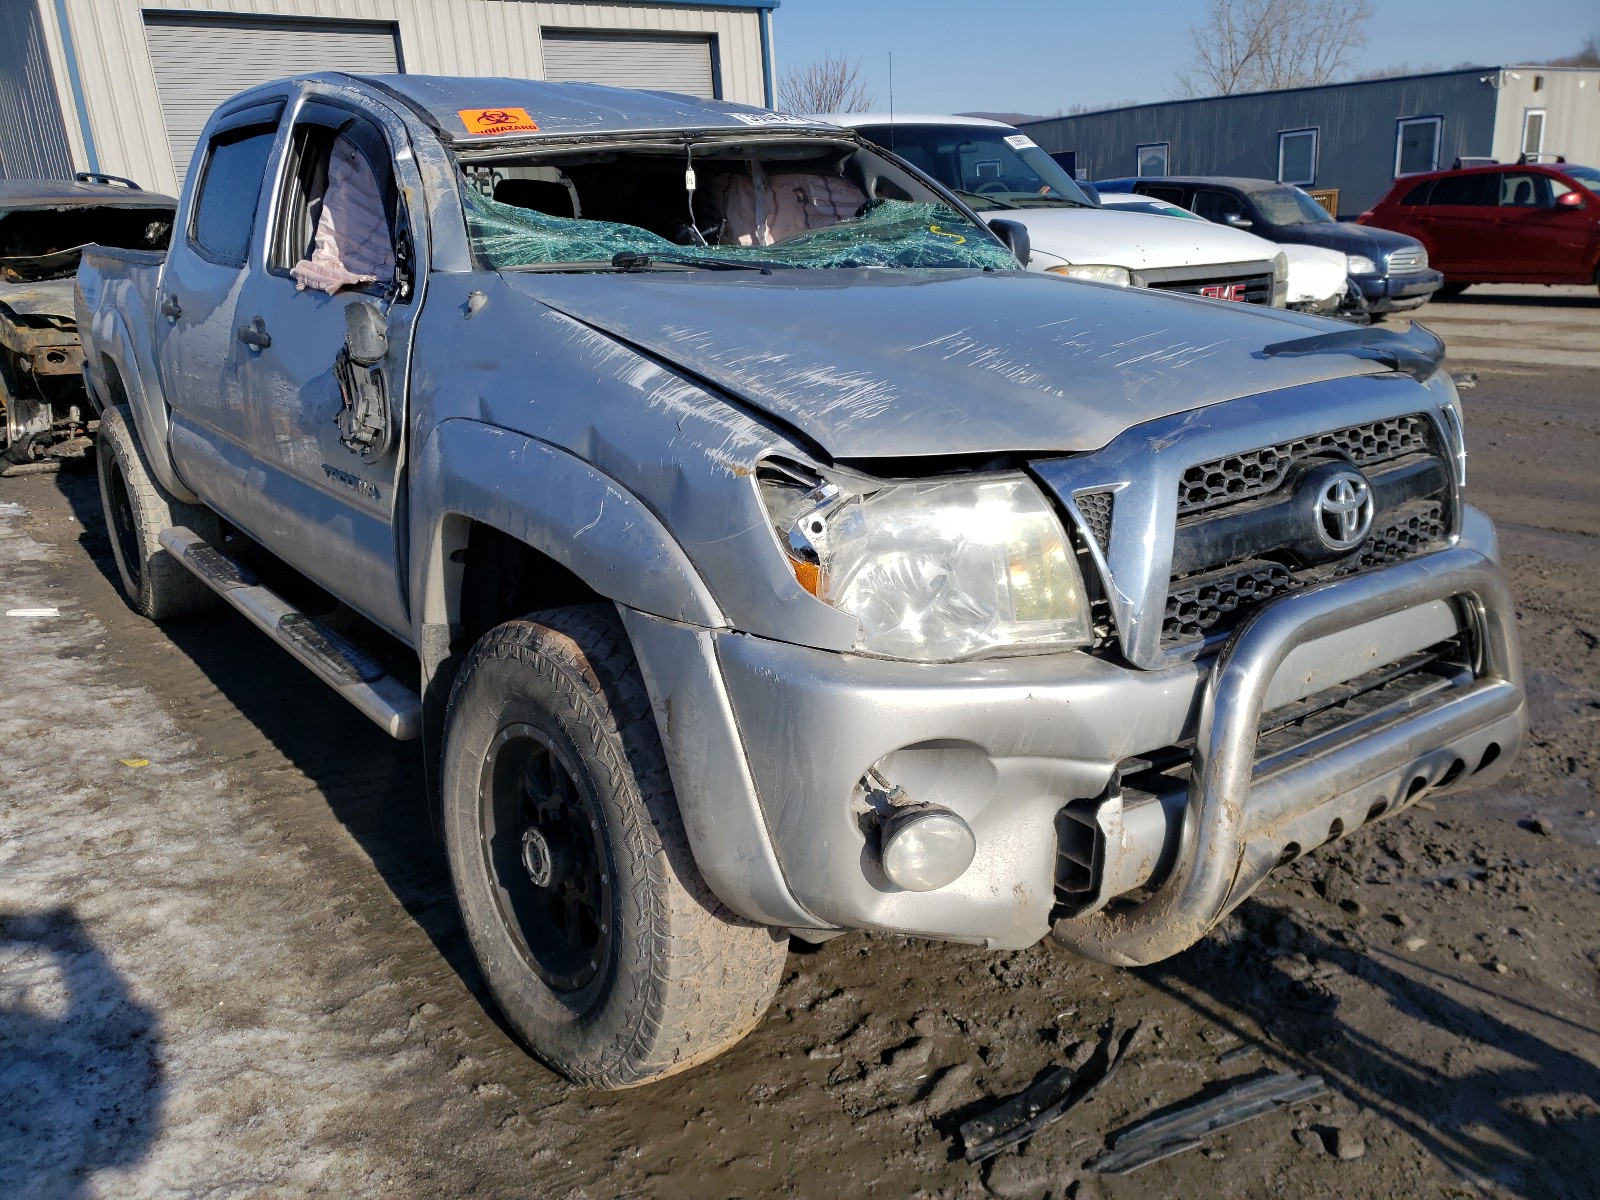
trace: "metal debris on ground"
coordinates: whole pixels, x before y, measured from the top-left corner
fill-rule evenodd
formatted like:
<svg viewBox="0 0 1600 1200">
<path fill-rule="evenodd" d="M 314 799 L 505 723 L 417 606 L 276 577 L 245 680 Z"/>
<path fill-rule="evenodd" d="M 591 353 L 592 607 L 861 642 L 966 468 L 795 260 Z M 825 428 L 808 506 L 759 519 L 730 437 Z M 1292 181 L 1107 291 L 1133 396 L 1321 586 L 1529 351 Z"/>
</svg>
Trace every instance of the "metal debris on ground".
<svg viewBox="0 0 1600 1200">
<path fill-rule="evenodd" d="M 1126 1174 L 1157 1161 L 1199 1146 L 1206 1137 L 1278 1109 L 1316 1097 L 1328 1091 L 1322 1077 L 1285 1072 L 1256 1077 L 1209 1099 L 1194 1102 L 1168 1113 L 1136 1122 L 1110 1138 L 1111 1149 L 1087 1164 L 1088 1168 L 1101 1174 Z"/>
<path fill-rule="evenodd" d="M 1230 1050 L 1220 1055 L 1217 1060 L 1218 1065 L 1225 1066 L 1255 1055 L 1261 1052 L 1262 1046 L 1258 1043 L 1247 1043 Z"/>
<path fill-rule="evenodd" d="M 59 615 L 59 609 L 52 607 L 32 607 L 7 610 L 5 616 L 10 617 L 24 618 L 47 617 L 54 617 Z"/>
<path fill-rule="evenodd" d="M 982 1116 L 975 1117 L 959 1126 L 967 1162 L 978 1163 L 1031 1138 L 1036 1132 L 1092 1097 L 1117 1071 L 1143 1023 L 1122 1031 L 1109 1022 L 1098 1048 L 1079 1073 L 1065 1067 L 1054 1069 L 1028 1088 Z"/>
</svg>

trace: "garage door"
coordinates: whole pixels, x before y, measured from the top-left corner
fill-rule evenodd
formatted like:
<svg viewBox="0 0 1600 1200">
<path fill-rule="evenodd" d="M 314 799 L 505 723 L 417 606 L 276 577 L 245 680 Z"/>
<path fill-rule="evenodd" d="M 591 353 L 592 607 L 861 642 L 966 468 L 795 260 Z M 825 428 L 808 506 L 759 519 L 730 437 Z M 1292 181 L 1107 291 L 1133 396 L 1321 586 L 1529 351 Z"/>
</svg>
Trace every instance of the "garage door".
<svg viewBox="0 0 1600 1200">
<path fill-rule="evenodd" d="M 705 35 L 646 35 L 544 30 L 543 34 L 545 78 L 557 82 L 588 82 L 617 86 L 679 92 L 707 98 L 717 97 L 712 38 Z"/>
<path fill-rule="evenodd" d="M 181 187 L 196 143 L 209 116 L 219 103 L 241 90 L 286 76 L 326 70 L 360 73 L 395 73 L 399 70 L 395 29 L 392 24 L 327 21 L 257 21 L 228 18 L 201 19 L 146 14 L 146 35 L 164 116 L 175 175 Z"/>
</svg>

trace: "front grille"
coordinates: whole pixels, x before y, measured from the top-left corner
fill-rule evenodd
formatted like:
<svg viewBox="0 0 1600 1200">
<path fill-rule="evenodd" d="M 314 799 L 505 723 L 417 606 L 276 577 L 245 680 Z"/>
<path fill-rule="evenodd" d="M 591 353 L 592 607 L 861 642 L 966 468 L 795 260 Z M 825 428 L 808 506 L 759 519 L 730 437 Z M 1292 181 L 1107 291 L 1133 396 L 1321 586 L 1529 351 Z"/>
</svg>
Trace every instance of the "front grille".
<svg viewBox="0 0 1600 1200">
<path fill-rule="evenodd" d="M 1073 498 L 1076 506 L 1090 535 L 1104 554 L 1109 548 L 1113 493 L 1107 491 L 1076 494 Z"/>
<path fill-rule="evenodd" d="M 1231 503 L 1244 501 L 1276 490 L 1297 461 L 1315 455 L 1337 454 L 1363 468 L 1430 448 L 1430 423 L 1423 415 L 1415 414 L 1369 423 L 1257 449 L 1192 466 L 1183 474 L 1179 486 L 1178 513 L 1180 518 Z"/>
<path fill-rule="evenodd" d="M 1214 628 L 1244 608 L 1248 608 L 1291 590 L 1296 584 L 1288 568 L 1278 563 L 1254 560 L 1175 582 L 1168 596 L 1163 627 L 1163 641 L 1168 644 L 1181 643 L 1208 635 Z"/>
<path fill-rule="evenodd" d="M 1176 646 L 1231 629 L 1250 609 L 1271 599 L 1312 584 L 1388 565 L 1443 546 L 1449 531 L 1444 502 L 1418 500 L 1380 517 L 1377 526 L 1360 550 L 1330 565 L 1292 570 L 1283 564 L 1266 560 L 1252 560 L 1172 581 L 1163 621 L 1163 646 Z"/>
<path fill-rule="evenodd" d="M 1274 279 L 1269 273 L 1248 275 L 1221 275 L 1216 277 L 1152 282 L 1149 286 L 1155 289 L 1265 305 L 1271 305 Z"/>
<path fill-rule="evenodd" d="M 1421 246 L 1398 249 L 1390 253 L 1387 259 L 1388 273 L 1393 275 L 1418 273 L 1428 270 L 1429 266 L 1427 251 Z"/>
</svg>

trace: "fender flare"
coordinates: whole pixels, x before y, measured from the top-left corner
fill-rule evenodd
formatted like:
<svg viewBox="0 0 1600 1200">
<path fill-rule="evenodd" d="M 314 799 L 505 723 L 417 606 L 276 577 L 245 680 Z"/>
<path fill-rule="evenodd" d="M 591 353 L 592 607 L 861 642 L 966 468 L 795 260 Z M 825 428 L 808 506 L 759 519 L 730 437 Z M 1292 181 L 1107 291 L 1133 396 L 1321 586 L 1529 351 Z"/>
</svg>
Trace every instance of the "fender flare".
<svg viewBox="0 0 1600 1200">
<path fill-rule="evenodd" d="M 178 476 L 170 457 L 168 409 L 157 378 L 155 362 L 141 355 L 121 313 L 113 309 L 102 309 L 93 319 L 91 343 L 96 353 L 84 357 L 84 379 L 94 403 L 102 409 L 125 402 L 132 414 L 137 435 L 153 475 L 163 488 L 187 504 L 203 502 Z M 102 378 L 102 362 L 108 362 L 117 373 L 117 383 L 123 398 L 116 397 L 108 380 Z"/>
<path fill-rule="evenodd" d="M 459 615 L 455 589 L 461 567 L 452 561 L 453 526 L 470 520 L 490 526 L 548 556 L 608 600 L 658 617 L 703 628 L 725 628 L 729 622 L 687 556 L 663 524 L 639 498 L 585 460 L 539 439 L 462 417 L 438 424 L 412 457 L 411 508 L 413 514 L 412 595 L 417 598 L 418 645 L 428 644 L 427 630 L 454 625 Z M 426 675 L 438 664 L 424 661 Z"/>
</svg>

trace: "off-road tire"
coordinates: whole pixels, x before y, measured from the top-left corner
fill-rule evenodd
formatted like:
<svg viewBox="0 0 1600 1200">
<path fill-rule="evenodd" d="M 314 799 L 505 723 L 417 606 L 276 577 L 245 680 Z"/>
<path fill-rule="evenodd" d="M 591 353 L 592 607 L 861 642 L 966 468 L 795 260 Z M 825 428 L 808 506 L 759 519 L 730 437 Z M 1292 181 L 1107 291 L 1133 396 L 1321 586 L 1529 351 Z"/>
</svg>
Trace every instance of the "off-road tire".
<svg viewBox="0 0 1600 1200">
<path fill-rule="evenodd" d="M 737 918 L 716 899 L 697 872 L 676 802 L 645 686 L 623 627 L 612 604 L 592 604 L 537 612 L 491 629 L 472 649 L 453 687 L 446 714 L 442 801 L 448 860 L 465 927 L 490 990 L 507 1020 L 541 1061 L 579 1085 L 613 1090 L 651 1082 L 708 1060 L 746 1035 L 766 1012 L 782 975 L 788 939 L 779 932 Z M 507 888 L 526 886 L 521 880 L 496 883 L 494 863 L 507 857 L 489 844 L 507 834 L 486 832 L 482 808 L 499 785 L 494 748 L 518 730 L 537 729 L 576 768 L 568 773 L 580 796 L 566 811 L 586 807 L 597 861 L 605 864 L 610 934 L 592 980 L 579 990 L 560 991 L 548 984 L 526 925 L 507 913 Z"/>
<path fill-rule="evenodd" d="M 153 479 L 126 406 L 108 406 L 102 413 L 97 436 L 97 463 L 102 508 L 116 564 L 128 603 L 140 615 L 157 622 L 210 610 L 219 600 L 209 588 L 168 554 L 158 540 L 162 531 L 179 525 L 190 529 L 209 542 L 219 539 L 218 519 L 209 510 L 177 500 Z"/>
</svg>

